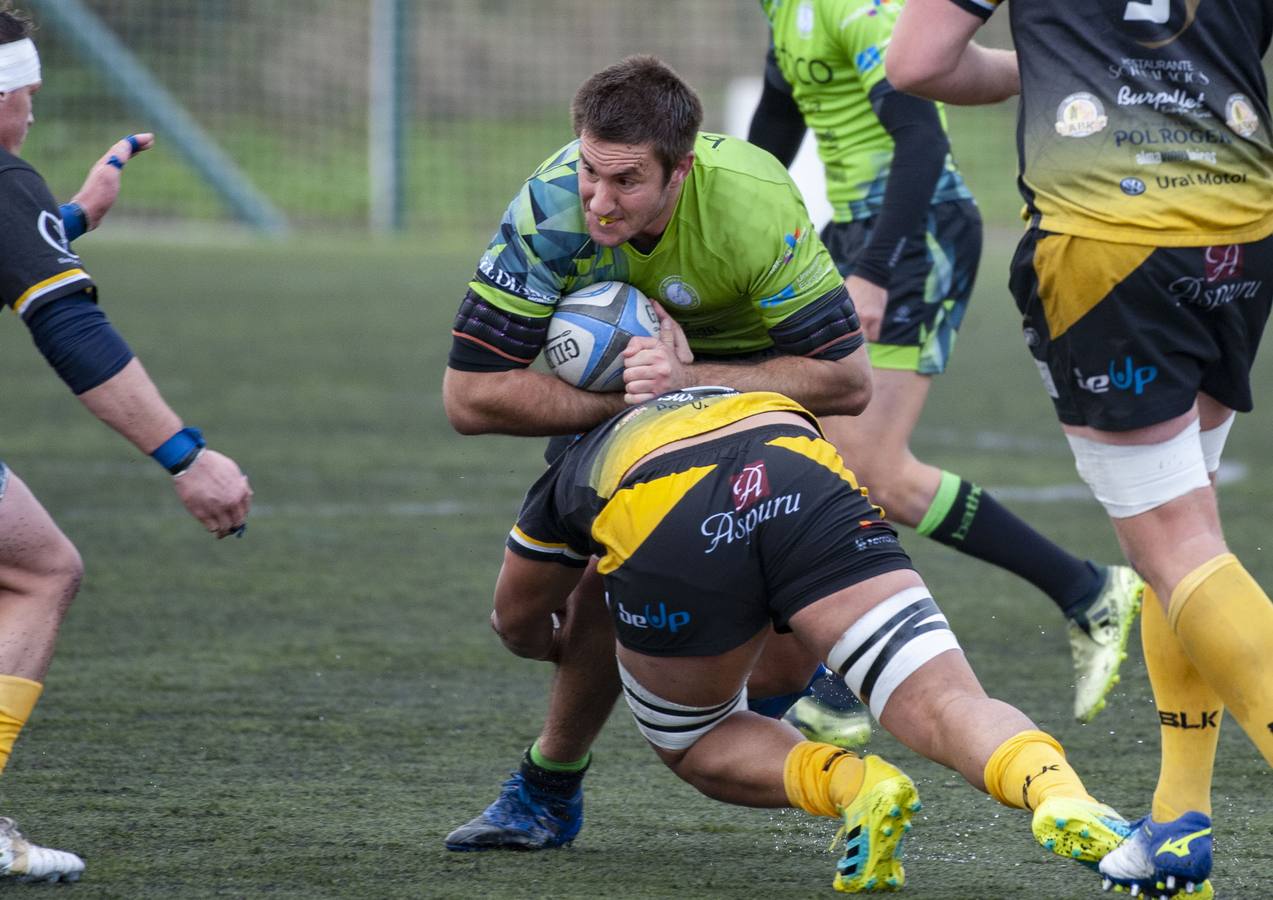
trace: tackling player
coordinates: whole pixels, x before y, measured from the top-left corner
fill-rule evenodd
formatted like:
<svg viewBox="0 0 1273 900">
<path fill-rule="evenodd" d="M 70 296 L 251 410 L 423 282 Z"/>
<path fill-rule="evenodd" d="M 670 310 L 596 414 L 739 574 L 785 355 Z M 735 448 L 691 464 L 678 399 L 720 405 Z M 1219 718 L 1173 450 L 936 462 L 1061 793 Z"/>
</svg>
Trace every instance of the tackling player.
<svg viewBox="0 0 1273 900">
<path fill-rule="evenodd" d="M 150 146 L 149 134 L 122 139 L 95 165 L 74 201 L 59 209 L 37 171 L 17 157 L 33 119 L 32 100 L 41 85 L 40 64 L 27 20 L 6 6 L 0 8 L 0 303 L 11 306 L 30 330 L 36 346 L 88 410 L 158 462 L 173 476 L 173 486 L 188 511 L 219 538 L 240 531 L 250 506 L 251 488 L 234 461 L 206 447 L 199 429 L 187 427 L 165 402 L 138 360 L 98 308 L 96 286 L 69 245 L 72 238 L 98 224 L 118 195 L 120 172 L 133 153 Z M 37 702 L 60 624 L 79 586 L 83 566 L 78 553 L 17 475 L 0 463 L 0 769 L 6 764 L 19 733 Z M 0 875 L 27 881 L 77 880 L 85 865 L 76 854 L 32 845 L 10 819 L 0 817 Z"/>
<path fill-rule="evenodd" d="M 916 458 L 908 445 L 934 377 L 945 370 L 970 297 L 981 254 L 983 222 L 950 153 L 942 106 L 895 90 L 884 74 L 883 57 L 902 3 L 880 4 L 871 0 L 814 0 L 798 3 L 761 0 L 772 35 L 761 98 L 747 138 L 790 166 L 808 127 L 816 136 L 834 216 L 821 235 L 845 280 L 866 334 L 873 371 L 873 401 L 857 419 L 827 419 L 824 428 L 891 519 L 916 529 L 922 535 L 1020 575 L 1049 596 L 1066 618 L 1076 675 L 1074 716 L 1083 723 L 1097 716 L 1115 682 L 1144 584 L 1129 566 L 1100 567 L 1069 554 L 1009 511 L 982 487 Z M 817 734 L 833 731 L 838 718 L 819 711 L 816 692 L 792 711 Z"/>
<path fill-rule="evenodd" d="M 1268 762 L 1273 765 L 1273 603 L 1226 546 L 1213 481 L 1235 413 L 1253 409 L 1249 371 L 1273 301 L 1273 141 L 1262 60 L 1273 34 L 1273 9 L 1266 0 L 1074 0 L 1061 4 L 1013 3 L 1011 23 L 1016 53 L 983 49 L 971 37 L 998 6 L 997 0 L 908 0 L 888 52 L 888 75 L 898 88 L 960 103 L 993 102 L 1021 92 L 1018 138 L 1021 186 L 1030 220 L 1012 266 L 1011 288 L 1023 318 L 1023 330 L 1081 474 L 1110 517 L 1127 557 L 1149 583 L 1141 636 L 1161 724 L 1162 764 L 1151 811 L 1130 840 L 1100 866 L 1111 881 L 1169 895 L 1201 884 L 1211 869 L 1210 785 L 1222 711 L 1227 707 Z"/>
<path fill-rule="evenodd" d="M 802 740 L 791 726 L 747 710 L 748 676 L 772 631 L 788 632 L 848 681 L 884 726 L 908 747 L 953 769 L 1008 807 L 1032 809 L 1032 831 L 1041 845 L 1066 858 L 1095 864 L 1129 833 L 1126 821 L 1088 794 L 1057 743 L 1012 706 L 985 696 L 946 621 L 888 524 L 805 409 L 777 393 L 691 388 L 655 398 L 614 417 L 565 450 L 530 490 L 508 539 L 491 624 L 511 651 L 532 659 L 553 658 L 560 635 L 552 617 L 575 586 L 590 555 L 600 559 L 625 697 L 641 733 L 675 774 L 716 800 L 754 807 L 791 807 L 842 819 L 846 847 L 833 883 L 842 892 L 892 891 L 903 886 L 902 841 L 919 806 L 914 784 L 901 771 L 874 755 L 863 759 L 829 744 Z"/>
</svg>

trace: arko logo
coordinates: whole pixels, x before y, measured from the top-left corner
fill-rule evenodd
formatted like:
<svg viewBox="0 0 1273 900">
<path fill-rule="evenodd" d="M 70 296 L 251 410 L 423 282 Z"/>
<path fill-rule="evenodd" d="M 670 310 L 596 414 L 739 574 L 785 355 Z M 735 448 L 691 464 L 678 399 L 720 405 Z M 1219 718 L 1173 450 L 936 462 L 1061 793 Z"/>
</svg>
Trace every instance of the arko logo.
<svg viewBox="0 0 1273 900">
<path fill-rule="evenodd" d="M 669 612 L 664 603 L 660 602 L 656 611 L 652 612 L 649 604 L 644 605 L 643 614 L 636 614 L 627 610 L 621 601 L 618 604 L 618 616 L 621 622 L 635 628 L 667 630 L 671 633 L 675 633 L 690 622 L 691 617 L 690 613 L 682 611 Z"/>
</svg>

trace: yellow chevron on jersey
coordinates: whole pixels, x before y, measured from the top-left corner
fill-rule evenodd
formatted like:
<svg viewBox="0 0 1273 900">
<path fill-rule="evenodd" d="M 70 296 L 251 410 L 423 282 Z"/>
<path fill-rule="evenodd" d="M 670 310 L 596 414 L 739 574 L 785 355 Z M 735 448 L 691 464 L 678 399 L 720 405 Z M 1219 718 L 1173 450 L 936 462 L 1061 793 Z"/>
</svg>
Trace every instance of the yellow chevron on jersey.
<svg viewBox="0 0 1273 900">
<path fill-rule="evenodd" d="M 794 412 L 808 419 L 821 432 L 813 415 L 793 400 L 780 394 L 764 391 L 693 398 L 690 402 L 683 402 L 676 393 L 658 399 L 666 403 L 654 403 L 635 408 L 627 418 L 620 420 L 608 437 L 604 448 L 597 453 L 589 482 L 600 497 L 609 497 L 614 493 L 623 477 L 638 460 L 656 450 L 673 442 L 705 434 L 757 414 L 778 411 Z"/>
<path fill-rule="evenodd" d="M 1038 282 L 1038 288 L 1051 338 L 1056 339 L 1082 318 L 1153 253 L 1155 247 L 1122 243 L 1112 243 L 1064 234 L 1049 234 L 1035 245 L 1034 266 Z"/>
<path fill-rule="evenodd" d="M 614 571 L 624 564 L 691 489 L 718 467 L 713 465 L 692 468 L 650 481 L 638 483 L 616 492 L 594 521 L 591 534 L 594 541 L 608 550 L 599 562 L 598 571 L 603 575 Z"/>
</svg>

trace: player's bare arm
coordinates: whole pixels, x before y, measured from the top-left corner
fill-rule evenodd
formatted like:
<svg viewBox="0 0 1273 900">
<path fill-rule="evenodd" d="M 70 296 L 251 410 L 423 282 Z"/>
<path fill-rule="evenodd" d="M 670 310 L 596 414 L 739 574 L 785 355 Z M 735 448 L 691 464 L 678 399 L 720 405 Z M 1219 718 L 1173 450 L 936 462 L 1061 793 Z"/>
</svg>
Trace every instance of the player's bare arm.
<svg viewBox="0 0 1273 900">
<path fill-rule="evenodd" d="M 624 405 L 621 394 L 593 393 L 573 387 L 555 376 L 528 369 L 482 372 L 463 371 L 447 367 L 443 382 L 443 402 L 448 419 L 455 430 L 465 435 L 493 433 L 527 436 L 547 436 L 574 433 L 587 430 L 622 409 Z"/>
<path fill-rule="evenodd" d="M 506 550 L 495 592 L 495 604 L 491 616 L 491 626 L 509 651 L 520 657 L 541 660 L 555 659 L 561 633 L 554 615 L 566 607 L 568 597 L 583 575 L 583 569 L 529 560 Z"/>
<path fill-rule="evenodd" d="M 885 61 L 888 80 L 898 90 L 954 104 L 973 105 L 999 102 L 1021 92 L 1015 52 L 982 47 L 971 39 L 983 21 L 948 0 L 909 0 L 902 12 L 893 33 Z"/>
<path fill-rule="evenodd" d="M 165 401 L 138 359 L 133 358 L 116 374 L 101 384 L 80 394 L 79 398 L 88 410 L 143 452 L 149 455 L 184 428 L 182 421 Z M 252 493 L 248 480 L 233 460 L 215 451 L 199 448 L 187 467 L 174 477 L 174 488 L 186 509 L 211 532 L 220 537 L 228 536 L 243 524 L 250 508 Z"/>
</svg>

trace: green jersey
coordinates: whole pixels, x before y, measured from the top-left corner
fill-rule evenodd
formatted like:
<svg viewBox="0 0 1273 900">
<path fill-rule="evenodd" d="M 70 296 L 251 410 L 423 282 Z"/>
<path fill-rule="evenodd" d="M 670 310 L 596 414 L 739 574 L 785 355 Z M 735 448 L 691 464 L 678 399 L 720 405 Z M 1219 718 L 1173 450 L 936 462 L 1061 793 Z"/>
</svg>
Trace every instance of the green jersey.
<svg viewBox="0 0 1273 900">
<path fill-rule="evenodd" d="M 692 168 L 684 183 L 671 221 L 655 247 L 645 254 L 626 243 L 614 248 L 598 246 L 589 236 L 578 189 L 579 145 L 576 140 L 553 154 L 532 174 L 508 208 L 468 288 L 482 300 L 510 314 L 540 319 L 550 317 L 560 296 L 606 280 L 627 281 L 661 304 L 681 325 L 694 351 L 711 355 L 748 354 L 775 346 L 771 331 L 843 287 L 831 257 L 816 234 L 797 189 L 786 170 L 771 155 L 742 140 L 706 133 L 698 135 Z"/>
<path fill-rule="evenodd" d="M 851 221 L 879 214 L 894 152 L 894 141 L 877 116 L 872 101 L 880 90 L 891 90 L 885 80 L 884 55 L 902 5 L 898 0 L 760 0 L 761 6 L 770 22 L 777 64 L 806 123 L 813 130 L 825 172 L 827 190 L 835 221 Z M 972 197 L 949 154 L 931 201 L 936 203 Z M 945 110 L 937 104 L 944 128 Z"/>
</svg>

